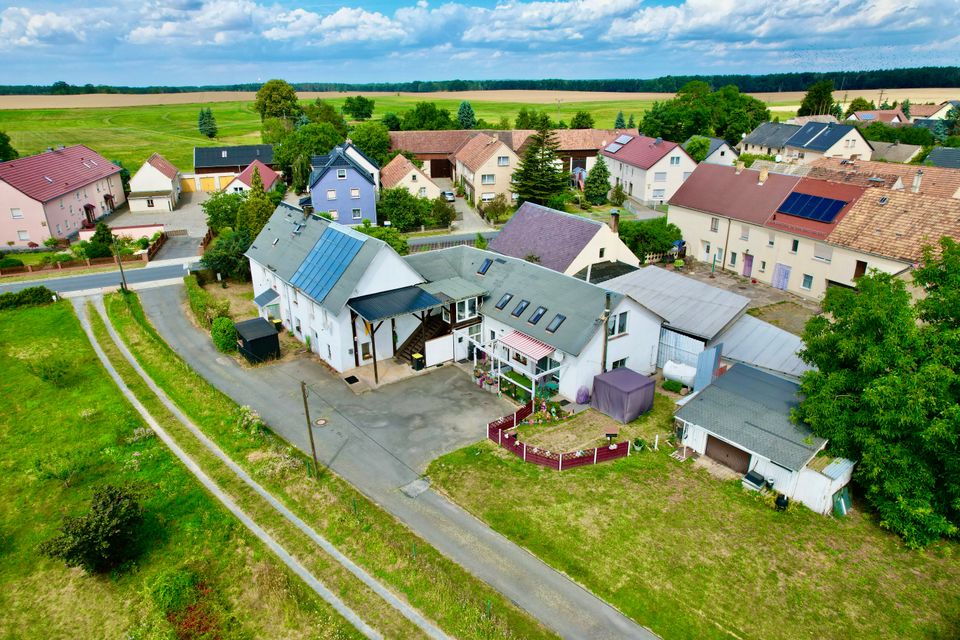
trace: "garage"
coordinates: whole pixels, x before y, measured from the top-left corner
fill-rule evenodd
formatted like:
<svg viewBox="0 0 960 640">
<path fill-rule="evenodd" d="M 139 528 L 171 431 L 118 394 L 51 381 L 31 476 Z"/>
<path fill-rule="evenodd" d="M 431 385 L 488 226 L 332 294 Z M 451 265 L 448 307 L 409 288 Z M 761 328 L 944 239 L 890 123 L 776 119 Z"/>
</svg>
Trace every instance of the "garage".
<svg viewBox="0 0 960 640">
<path fill-rule="evenodd" d="M 452 165 L 448 159 L 430 159 L 430 178 L 448 178 L 452 177 Z"/>
<path fill-rule="evenodd" d="M 216 189 L 216 177 L 200 177 L 200 183 L 201 191 L 206 192 L 214 192 Z"/>
<path fill-rule="evenodd" d="M 708 457 L 740 473 L 747 473 L 749 468 L 750 454 L 730 444 L 711 435 L 707 435 L 705 454 Z"/>
<path fill-rule="evenodd" d="M 181 181 L 181 191 L 184 193 L 190 193 L 196 191 L 196 186 L 194 178 L 182 178 Z"/>
</svg>

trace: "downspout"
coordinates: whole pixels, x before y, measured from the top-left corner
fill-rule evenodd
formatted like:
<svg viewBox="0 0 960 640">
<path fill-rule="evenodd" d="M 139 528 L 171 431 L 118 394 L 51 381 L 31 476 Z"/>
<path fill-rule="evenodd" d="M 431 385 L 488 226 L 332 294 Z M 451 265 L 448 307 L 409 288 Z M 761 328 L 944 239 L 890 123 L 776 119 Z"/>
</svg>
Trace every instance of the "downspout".
<svg viewBox="0 0 960 640">
<path fill-rule="evenodd" d="M 608 290 L 605 294 L 605 308 L 601 318 L 601 329 L 603 333 L 602 350 L 601 373 L 605 373 L 607 370 L 608 332 L 607 322 L 610 316 L 611 294 Z"/>
<path fill-rule="evenodd" d="M 724 253 L 721 257 L 720 263 L 721 270 L 725 270 L 725 263 L 729 254 L 729 244 L 730 230 L 732 223 L 732 219 L 728 218 L 728 227 L 726 235 L 725 244 L 723 248 Z"/>
</svg>

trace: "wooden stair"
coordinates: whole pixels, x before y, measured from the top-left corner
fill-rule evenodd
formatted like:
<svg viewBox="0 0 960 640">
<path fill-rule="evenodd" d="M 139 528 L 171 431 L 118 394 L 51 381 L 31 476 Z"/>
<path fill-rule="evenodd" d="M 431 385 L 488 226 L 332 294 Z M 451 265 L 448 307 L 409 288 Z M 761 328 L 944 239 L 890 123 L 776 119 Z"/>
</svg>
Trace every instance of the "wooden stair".
<svg viewBox="0 0 960 640">
<path fill-rule="evenodd" d="M 394 358 L 395 362 L 402 363 L 412 364 L 412 357 L 414 353 L 424 354 L 425 342 L 444 334 L 448 329 L 447 323 L 443 321 L 440 316 L 427 316 L 423 327 L 418 327 L 399 348 Z"/>
</svg>

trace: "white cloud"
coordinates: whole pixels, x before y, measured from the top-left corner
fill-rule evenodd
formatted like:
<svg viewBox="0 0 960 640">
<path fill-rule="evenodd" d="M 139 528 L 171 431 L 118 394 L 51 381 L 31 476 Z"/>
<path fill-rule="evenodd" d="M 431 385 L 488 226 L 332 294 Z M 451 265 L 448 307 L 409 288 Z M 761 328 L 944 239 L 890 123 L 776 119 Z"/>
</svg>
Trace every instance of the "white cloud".
<svg viewBox="0 0 960 640">
<path fill-rule="evenodd" d="M 84 42 L 87 38 L 83 25 L 90 26 L 89 21 L 75 12 L 67 13 L 35 12 L 26 8 L 10 7 L 0 12 L 0 48 L 27 47 L 50 45 L 64 45 Z M 95 16 L 95 11 L 90 16 Z"/>
</svg>

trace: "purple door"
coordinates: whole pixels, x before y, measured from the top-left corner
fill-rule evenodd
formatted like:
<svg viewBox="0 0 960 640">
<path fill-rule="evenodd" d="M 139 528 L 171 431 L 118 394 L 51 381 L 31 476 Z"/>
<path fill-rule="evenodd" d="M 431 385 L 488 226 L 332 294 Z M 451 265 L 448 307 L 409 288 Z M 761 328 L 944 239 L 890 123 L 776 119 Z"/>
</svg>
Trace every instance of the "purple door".
<svg viewBox="0 0 960 640">
<path fill-rule="evenodd" d="M 777 263 L 774 270 L 772 284 L 774 287 L 785 291 L 787 288 L 791 271 L 791 267 L 783 264 Z"/>
<path fill-rule="evenodd" d="M 744 254 L 743 259 L 743 268 L 742 275 L 749 278 L 752 274 L 753 260 L 754 256 L 750 254 Z"/>
</svg>

